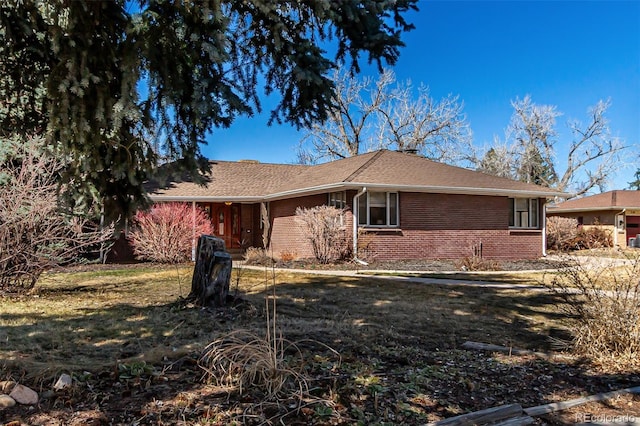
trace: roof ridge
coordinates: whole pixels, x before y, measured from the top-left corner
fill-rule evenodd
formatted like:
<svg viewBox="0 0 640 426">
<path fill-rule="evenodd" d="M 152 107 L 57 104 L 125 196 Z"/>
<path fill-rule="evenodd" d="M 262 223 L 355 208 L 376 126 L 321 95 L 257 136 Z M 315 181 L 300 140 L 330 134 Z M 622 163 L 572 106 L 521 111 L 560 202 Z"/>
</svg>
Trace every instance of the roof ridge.
<svg viewBox="0 0 640 426">
<path fill-rule="evenodd" d="M 365 170 L 381 155 L 384 150 L 378 150 L 374 155 L 361 166 L 352 173 L 346 178 L 342 181 L 347 182 L 351 182 L 357 175 L 361 173 Z"/>
</svg>

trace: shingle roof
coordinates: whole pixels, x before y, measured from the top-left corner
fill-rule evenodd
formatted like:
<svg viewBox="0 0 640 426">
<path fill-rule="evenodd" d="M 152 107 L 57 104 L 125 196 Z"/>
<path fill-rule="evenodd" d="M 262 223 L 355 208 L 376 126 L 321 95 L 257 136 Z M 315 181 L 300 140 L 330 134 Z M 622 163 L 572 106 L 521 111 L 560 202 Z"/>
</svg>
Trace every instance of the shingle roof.
<svg viewBox="0 0 640 426">
<path fill-rule="evenodd" d="M 317 165 L 296 165 L 243 162 L 212 161 L 209 181 L 206 186 L 199 186 L 187 178 L 173 178 L 166 185 L 150 184 L 148 189 L 152 199 L 161 200 L 180 199 L 246 201 L 253 201 L 283 198 L 333 190 L 356 189 L 365 186 L 372 188 L 386 188 L 404 191 L 512 195 L 550 197 L 567 195 L 548 188 L 493 176 L 470 170 L 438 163 L 417 155 L 386 150 L 382 150 Z"/>
<path fill-rule="evenodd" d="M 548 206 L 548 212 L 554 212 L 581 211 L 608 210 L 640 209 L 640 191 L 634 190 L 614 190 L 595 195 L 572 199 L 552 206 Z"/>
</svg>

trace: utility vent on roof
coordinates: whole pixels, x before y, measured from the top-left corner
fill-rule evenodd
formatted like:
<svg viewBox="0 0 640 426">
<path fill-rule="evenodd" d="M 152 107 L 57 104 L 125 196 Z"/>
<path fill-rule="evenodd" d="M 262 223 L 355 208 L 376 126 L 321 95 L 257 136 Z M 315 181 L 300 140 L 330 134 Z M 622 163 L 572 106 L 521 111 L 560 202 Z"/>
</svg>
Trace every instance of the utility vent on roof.
<svg viewBox="0 0 640 426">
<path fill-rule="evenodd" d="M 257 160 L 247 159 L 242 159 L 237 161 L 240 163 L 244 163 L 257 164 L 261 163 Z"/>
<path fill-rule="evenodd" d="M 399 152 L 408 154 L 417 155 L 418 153 L 418 149 L 414 148 L 403 148 L 405 149 L 400 149 L 396 151 Z"/>
</svg>

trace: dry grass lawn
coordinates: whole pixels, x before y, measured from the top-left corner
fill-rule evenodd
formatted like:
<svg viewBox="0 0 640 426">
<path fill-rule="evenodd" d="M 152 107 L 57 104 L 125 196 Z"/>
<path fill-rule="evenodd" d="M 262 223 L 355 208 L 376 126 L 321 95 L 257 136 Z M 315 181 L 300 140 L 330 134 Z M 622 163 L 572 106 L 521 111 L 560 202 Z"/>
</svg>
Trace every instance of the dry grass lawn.
<svg viewBox="0 0 640 426">
<path fill-rule="evenodd" d="M 594 371 L 584 364 L 468 352 L 460 349 L 463 342 L 469 340 L 552 353 L 556 339 L 568 339 L 562 312 L 556 307 L 556 296 L 543 291 L 430 285 L 370 278 L 347 278 L 240 269 L 234 271 L 232 289 L 242 300 L 229 309 L 214 311 L 186 304 L 182 298 L 189 294 L 192 266 L 169 267 L 139 265 L 117 268 L 90 267 L 85 271 L 68 271 L 47 274 L 31 295 L 0 298 L 0 379 L 21 380 L 46 390 L 61 372 L 102 378 L 91 386 L 91 407 L 114 424 L 125 424 L 144 410 L 145 424 L 188 424 L 201 424 L 204 418 L 225 424 L 232 419 L 257 423 L 288 414 L 300 424 L 418 424 L 471 410 L 515 402 L 528 406 L 605 389 L 609 386 L 623 386 L 639 378 L 635 374 L 617 375 Z M 315 395 L 325 400 L 326 405 L 283 415 L 283 407 L 258 410 L 253 404 L 260 396 L 215 399 L 216 392 L 200 381 L 202 375 L 193 362 L 208 343 L 238 328 L 262 334 L 265 327 L 265 295 L 272 295 L 274 282 L 277 305 L 277 327 L 288 340 L 299 343 Z M 137 363 L 156 373 L 142 391 L 112 371 L 126 369 Z M 192 367 L 187 376 L 172 376 L 176 361 L 190 359 Z M 121 382 L 130 391 L 106 397 L 105 383 Z M 40 407 L 40 416 L 52 415 L 57 399 Z M 114 408 L 135 397 L 126 414 Z M 150 401 L 164 400 L 153 411 L 147 407 Z M 27 414 L 17 408 L 13 413 L 14 419 Z M 176 389 L 168 389 L 166 381 L 175 382 Z M 162 385 L 156 383 L 156 377 L 164 377 Z M 71 403 L 67 409 L 79 411 Z M 332 347 L 340 356 L 325 348 Z"/>
</svg>

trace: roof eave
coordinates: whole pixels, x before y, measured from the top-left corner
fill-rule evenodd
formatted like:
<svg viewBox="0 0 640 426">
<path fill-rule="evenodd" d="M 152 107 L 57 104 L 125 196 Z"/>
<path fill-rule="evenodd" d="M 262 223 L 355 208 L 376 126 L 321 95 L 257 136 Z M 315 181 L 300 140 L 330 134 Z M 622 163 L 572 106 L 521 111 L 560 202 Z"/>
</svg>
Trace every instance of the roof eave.
<svg viewBox="0 0 640 426">
<path fill-rule="evenodd" d="M 606 211 L 614 211 L 618 212 L 624 210 L 636 210 L 640 209 L 640 206 L 631 207 L 617 206 L 591 207 L 579 208 L 560 208 L 548 206 L 548 213 L 566 213 L 583 212 Z"/>
<path fill-rule="evenodd" d="M 450 186 L 403 185 L 393 184 L 386 184 L 359 182 L 341 182 L 331 184 L 293 190 L 276 193 L 265 196 L 265 200 L 274 200 L 300 196 L 311 195 L 324 192 L 351 189 L 357 189 L 365 187 L 369 189 L 381 189 L 389 191 L 410 192 L 444 193 L 449 194 L 476 195 L 527 197 L 552 198 L 558 197 L 565 198 L 572 194 L 550 190 L 522 190 L 499 188 L 454 187 Z"/>
<path fill-rule="evenodd" d="M 468 195 L 510 196 L 519 197 L 537 197 L 544 198 L 567 197 L 571 194 L 550 190 L 522 190 L 502 188 L 459 187 L 447 186 L 406 185 L 355 183 L 356 187 L 363 187 L 381 189 L 393 189 L 397 191 L 412 192 L 423 192 Z"/>
<path fill-rule="evenodd" d="M 252 203 L 264 201 L 264 197 L 256 196 L 186 196 L 164 195 L 156 195 L 150 194 L 150 199 L 155 202 L 225 202 L 248 203 Z"/>
<path fill-rule="evenodd" d="M 409 192 L 439 193 L 448 194 L 502 196 L 550 198 L 571 196 L 569 194 L 550 190 L 546 191 L 523 190 L 499 188 L 488 188 L 441 186 L 409 185 L 386 184 L 359 182 L 339 182 L 279 192 L 262 196 L 200 196 L 150 195 L 152 201 L 165 202 L 232 202 L 247 203 L 269 201 L 305 196 L 328 192 L 362 188 L 377 189 L 388 191 Z"/>
</svg>

